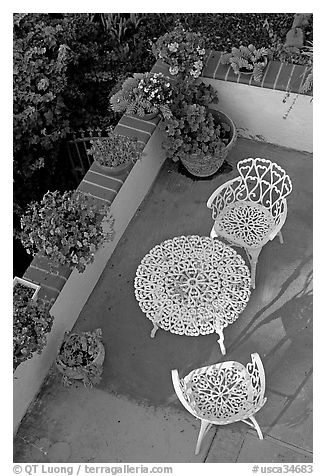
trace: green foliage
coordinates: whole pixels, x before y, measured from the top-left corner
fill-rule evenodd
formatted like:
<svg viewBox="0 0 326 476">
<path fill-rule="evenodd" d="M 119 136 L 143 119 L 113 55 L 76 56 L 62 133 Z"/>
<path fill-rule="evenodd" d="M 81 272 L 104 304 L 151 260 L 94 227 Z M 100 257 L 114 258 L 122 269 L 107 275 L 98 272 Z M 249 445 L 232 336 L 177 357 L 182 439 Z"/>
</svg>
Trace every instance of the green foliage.
<svg viewBox="0 0 326 476">
<path fill-rule="evenodd" d="M 72 374 L 68 371 L 71 371 L 82 376 L 82 381 L 86 387 L 91 387 L 100 382 L 102 370 L 102 367 L 93 363 L 100 351 L 100 346 L 102 335 L 101 329 L 97 329 L 94 331 L 88 332 L 84 332 L 80 334 L 70 332 L 66 332 L 55 363 L 63 374 L 63 384 L 66 386 L 70 386 L 73 380 L 70 376 Z"/>
<path fill-rule="evenodd" d="M 30 288 L 16 284 L 13 293 L 13 364 L 14 370 L 23 362 L 32 358 L 35 352 L 39 354 L 41 353 L 46 344 L 46 334 L 52 329 L 53 317 L 49 312 L 49 303 L 40 301 L 34 302 L 30 300 Z"/>
<path fill-rule="evenodd" d="M 178 117 L 182 111 L 184 107 L 190 104 L 196 104 L 207 107 L 212 104 L 218 104 L 218 93 L 211 85 L 207 85 L 203 82 L 197 83 L 186 81 L 178 81 L 173 88 L 173 96 L 171 106 L 171 110 L 174 116 Z"/>
<path fill-rule="evenodd" d="M 165 121 L 165 139 L 163 143 L 163 147 L 167 152 L 167 156 L 176 161 L 193 154 L 203 157 L 209 155 L 218 157 L 222 155 L 225 148 L 225 145 L 221 137 L 221 125 L 216 124 L 212 114 L 207 111 L 206 107 L 196 104 L 188 104 L 180 111 L 178 117 L 174 116 Z"/>
<path fill-rule="evenodd" d="M 127 78 L 123 83 L 121 89 L 110 98 L 110 102 L 112 109 L 116 112 L 124 112 L 128 114 L 136 114 L 140 116 L 152 113 L 161 113 L 163 117 L 167 117 L 171 114 L 169 107 L 171 103 L 172 93 L 172 88 L 171 81 L 161 73 L 134 73 L 132 77 Z"/>
<path fill-rule="evenodd" d="M 235 74 L 239 74 L 242 72 L 253 72 L 253 78 L 255 82 L 260 82 L 262 78 L 264 69 L 266 67 L 267 61 L 271 56 L 271 51 L 267 48 L 263 47 L 257 50 L 254 45 L 251 44 L 247 47 L 242 45 L 238 48 L 234 47 L 231 49 L 231 53 L 224 53 L 221 57 L 221 64 L 230 64 Z"/>
<path fill-rule="evenodd" d="M 167 32 L 162 36 L 153 44 L 152 49 L 154 55 L 156 59 L 161 59 L 170 66 L 169 71 L 171 75 L 177 75 L 177 74 L 194 79 L 198 78 L 203 68 L 203 62 L 206 52 L 204 47 L 205 43 L 204 39 L 201 34 L 185 30 L 182 25 L 178 25 L 171 32 Z"/>
<path fill-rule="evenodd" d="M 95 251 L 107 241 L 113 238 L 113 217 L 108 215 L 109 207 L 104 205 L 100 207 L 92 203 L 92 198 L 81 192 L 66 192 L 62 194 L 56 191 L 46 193 L 40 202 L 33 202 L 28 205 L 26 212 L 21 219 L 21 226 L 22 230 L 19 235 L 21 241 L 28 253 L 35 255 L 38 251 L 50 258 L 53 265 L 64 265 L 72 269 L 76 268 L 79 272 L 83 272 L 88 264 L 93 262 Z M 102 227 L 102 219 L 108 223 L 110 231 L 104 232 Z"/>
<path fill-rule="evenodd" d="M 90 140 L 91 148 L 87 150 L 88 154 L 93 157 L 95 161 L 104 166 L 113 167 L 130 162 L 135 162 L 141 157 L 143 150 L 143 144 L 139 143 L 136 138 L 131 138 L 121 135 L 115 133 L 113 128 L 107 128 L 107 136 Z"/>
</svg>

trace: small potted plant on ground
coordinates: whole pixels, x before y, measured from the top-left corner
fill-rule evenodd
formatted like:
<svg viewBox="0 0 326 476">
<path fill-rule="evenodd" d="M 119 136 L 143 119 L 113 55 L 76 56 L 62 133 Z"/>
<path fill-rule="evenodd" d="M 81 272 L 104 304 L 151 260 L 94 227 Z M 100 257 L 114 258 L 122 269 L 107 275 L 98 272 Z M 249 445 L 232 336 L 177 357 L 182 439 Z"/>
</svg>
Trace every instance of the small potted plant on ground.
<svg viewBox="0 0 326 476">
<path fill-rule="evenodd" d="M 262 78 L 264 70 L 266 66 L 271 55 L 269 48 L 264 48 L 256 49 L 254 45 L 251 44 L 247 47 L 242 45 L 238 48 L 233 47 L 231 50 L 231 53 L 224 53 L 221 57 L 221 64 L 230 64 L 235 74 L 252 74 L 255 82 L 260 82 Z"/>
<path fill-rule="evenodd" d="M 159 113 L 164 117 L 168 117 L 170 114 L 169 106 L 171 102 L 172 92 L 172 86 L 170 80 L 161 73 L 134 73 L 133 77 L 127 78 L 123 83 L 121 89 L 110 98 L 110 102 L 112 109 L 116 112 L 127 113 L 146 120 L 154 119 Z"/>
<path fill-rule="evenodd" d="M 79 272 L 83 272 L 88 264 L 94 262 L 94 254 L 97 249 L 102 246 L 106 240 L 112 240 L 114 235 L 113 226 L 114 220 L 109 213 L 110 207 L 106 205 L 100 206 L 94 203 L 94 199 L 86 194 L 72 191 L 61 193 L 57 191 L 52 192 L 48 191 L 40 202 L 33 202 L 28 205 L 25 213 L 21 218 L 21 226 L 22 230 L 19 235 L 21 241 L 28 253 L 35 255 L 38 251 L 50 259 L 53 266 L 63 265 L 72 269 L 76 268 Z M 105 223 L 107 231 L 103 230 Z"/>
<path fill-rule="evenodd" d="M 63 385 L 70 386 L 73 380 L 82 380 L 85 387 L 91 387 L 99 383 L 103 369 L 103 364 L 105 356 L 105 350 L 102 341 L 102 332 L 100 328 L 93 331 L 80 333 L 66 332 L 62 343 L 59 349 L 58 355 L 56 359 L 56 366 L 63 376 Z"/>
<path fill-rule="evenodd" d="M 93 157 L 98 166 L 104 171 L 111 175 L 116 175 L 125 171 L 141 157 L 143 150 L 143 144 L 139 143 L 136 138 L 131 138 L 121 135 L 115 133 L 113 127 L 107 128 L 107 136 L 95 138 L 90 140 L 91 148 L 87 150 L 87 154 Z"/>
<path fill-rule="evenodd" d="M 204 63 L 204 59 L 206 52 L 204 46 L 204 39 L 200 34 L 185 30 L 181 25 L 179 25 L 170 32 L 168 32 L 159 38 L 152 46 L 152 51 L 156 59 L 161 59 L 169 65 L 169 71 L 171 75 L 194 80 L 200 76 Z"/>
<path fill-rule="evenodd" d="M 46 344 L 46 334 L 50 332 L 53 322 L 53 316 L 49 313 L 50 302 L 36 301 L 32 300 L 33 289 L 30 295 L 26 291 L 26 287 L 15 285 L 13 293 L 13 364 L 14 370 L 23 362 L 32 358 L 35 353 L 41 353 Z"/>
</svg>

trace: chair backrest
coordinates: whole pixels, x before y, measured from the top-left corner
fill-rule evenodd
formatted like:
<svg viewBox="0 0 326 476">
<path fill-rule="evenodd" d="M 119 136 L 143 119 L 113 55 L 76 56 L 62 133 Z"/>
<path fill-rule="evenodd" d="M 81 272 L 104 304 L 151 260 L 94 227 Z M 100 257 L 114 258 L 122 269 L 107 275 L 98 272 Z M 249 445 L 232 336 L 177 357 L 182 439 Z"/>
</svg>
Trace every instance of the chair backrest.
<svg viewBox="0 0 326 476">
<path fill-rule="evenodd" d="M 272 216 L 276 219 L 283 213 L 286 206 L 285 197 L 291 193 L 292 189 L 292 184 L 290 178 L 278 164 L 274 163 L 269 160 L 261 158 L 248 158 L 238 162 L 237 167 L 242 180 L 242 195 L 241 200 L 248 200 L 262 205 L 269 210 Z"/>
<path fill-rule="evenodd" d="M 245 367 L 240 362 L 230 361 L 216 364 L 196 369 L 192 371 L 182 379 L 178 378 L 177 371 L 172 371 L 172 379 L 178 398 L 188 411 L 198 418 L 206 420 L 218 424 L 226 424 L 247 418 L 258 410 L 264 403 L 265 380 L 263 367 L 258 354 L 252 354 L 252 362 Z"/>
</svg>

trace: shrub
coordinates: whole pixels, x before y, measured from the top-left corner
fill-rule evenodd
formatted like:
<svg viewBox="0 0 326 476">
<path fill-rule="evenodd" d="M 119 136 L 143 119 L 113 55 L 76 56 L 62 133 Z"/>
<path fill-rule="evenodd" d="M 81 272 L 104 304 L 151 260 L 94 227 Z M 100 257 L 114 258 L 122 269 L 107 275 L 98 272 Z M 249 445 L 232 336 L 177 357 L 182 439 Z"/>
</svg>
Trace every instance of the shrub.
<svg viewBox="0 0 326 476">
<path fill-rule="evenodd" d="M 110 98 L 111 107 L 116 112 L 124 112 L 128 114 L 135 114 L 141 116 L 153 113 L 161 113 L 164 117 L 168 117 L 170 113 L 169 105 L 171 104 L 172 90 L 171 81 L 161 73 L 150 73 L 134 73 L 133 77 L 127 78 L 123 83 L 121 89 Z"/>
<path fill-rule="evenodd" d="M 90 140 L 91 148 L 87 150 L 88 155 L 92 156 L 96 162 L 103 166 L 114 167 L 130 162 L 136 162 L 141 157 L 143 149 L 143 144 L 139 143 L 136 138 L 131 138 L 124 136 L 115 133 L 112 127 L 107 130 L 108 134 L 107 136 Z"/>
<path fill-rule="evenodd" d="M 46 344 L 46 334 L 52 329 L 53 319 L 49 311 L 49 303 L 38 301 L 36 303 L 30 300 L 26 293 L 22 292 L 16 285 L 14 289 L 13 308 L 13 366 L 15 371 L 19 364 L 33 357 L 34 353 L 41 353 Z"/>
<path fill-rule="evenodd" d="M 27 208 L 26 212 L 21 219 L 21 228 L 20 239 L 29 254 L 35 254 L 39 252 L 50 258 L 53 265 L 64 265 L 72 269 L 76 268 L 79 272 L 83 272 L 88 264 L 94 262 L 94 253 L 105 241 L 113 238 L 113 217 L 108 215 L 109 206 L 104 205 L 100 207 L 92 202 L 92 198 L 81 192 L 66 192 L 62 194 L 56 191 L 46 193 L 40 202 L 32 202 Z M 104 232 L 101 222 L 103 218 L 109 224 L 109 231 Z"/>
<path fill-rule="evenodd" d="M 194 79 L 199 77 L 203 67 L 203 62 L 206 51 L 204 47 L 205 45 L 204 39 L 200 34 L 185 30 L 181 25 L 177 25 L 172 31 L 165 34 L 158 39 L 152 48 L 153 53 L 156 59 L 161 59 L 170 66 L 169 71 L 171 75 L 175 75 L 179 74 Z"/>
<path fill-rule="evenodd" d="M 163 143 L 163 147 L 167 152 L 167 156 L 176 161 L 184 157 L 186 158 L 193 154 L 203 157 L 209 155 L 216 156 L 222 156 L 226 145 L 223 140 L 223 136 L 221 136 L 222 128 L 214 122 L 213 115 L 207 111 L 206 107 L 196 104 L 187 104 L 180 113 L 178 117 L 174 116 L 165 121 L 165 132 L 166 138 Z"/>
</svg>

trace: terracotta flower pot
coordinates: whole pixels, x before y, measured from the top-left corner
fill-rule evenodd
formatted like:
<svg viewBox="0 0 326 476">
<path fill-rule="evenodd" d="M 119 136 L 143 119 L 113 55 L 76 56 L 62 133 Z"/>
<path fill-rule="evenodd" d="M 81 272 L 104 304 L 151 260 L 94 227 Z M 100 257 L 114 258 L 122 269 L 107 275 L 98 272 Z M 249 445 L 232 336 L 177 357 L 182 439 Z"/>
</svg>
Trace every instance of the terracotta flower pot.
<svg viewBox="0 0 326 476">
<path fill-rule="evenodd" d="M 158 116 L 159 112 L 158 111 L 156 112 L 150 113 L 142 115 L 133 114 L 132 117 L 134 117 L 138 119 L 145 120 L 150 120 L 156 118 Z"/>
<path fill-rule="evenodd" d="M 219 125 L 222 121 L 226 123 L 230 126 L 231 132 L 231 138 L 229 142 L 225 148 L 222 154 L 217 156 L 208 155 L 204 157 L 193 154 L 190 155 L 189 158 L 182 158 L 181 161 L 185 168 L 193 175 L 197 177 L 201 177 L 205 178 L 215 174 L 219 170 L 226 158 L 230 150 L 234 145 L 236 141 L 237 136 L 236 129 L 235 125 L 231 118 L 224 113 L 220 111 L 213 109 L 209 109 L 209 112 L 213 115 L 215 123 Z"/>
<path fill-rule="evenodd" d="M 239 70 L 241 75 L 242 74 L 247 75 L 251 75 L 253 74 L 253 70 L 248 70 L 245 68 L 241 68 Z M 268 63 L 268 58 L 266 57 L 264 57 L 264 61 L 263 70 L 265 69 Z"/>
<path fill-rule="evenodd" d="M 101 171 L 105 172 L 106 175 L 111 176 L 116 176 L 121 174 L 132 168 L 133 163 L 130 159 L 129 161 L 119 165 L 115 166 L 107 166 L 103 165 L 96 161 L 95 162 L 98 167 Z"/>
</svg>

